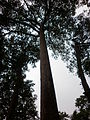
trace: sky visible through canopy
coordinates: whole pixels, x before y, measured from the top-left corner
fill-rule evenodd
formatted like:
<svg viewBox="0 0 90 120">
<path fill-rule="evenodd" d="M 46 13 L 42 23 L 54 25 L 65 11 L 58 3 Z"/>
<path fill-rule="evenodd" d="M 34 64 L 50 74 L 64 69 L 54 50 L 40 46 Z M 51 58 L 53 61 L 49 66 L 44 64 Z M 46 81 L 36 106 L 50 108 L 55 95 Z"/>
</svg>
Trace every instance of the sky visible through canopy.
<svg viewBox="0 0 90 120">
<path fill-rule="evenodd" d="M 81 86 L 80 84 L 80 80 L 75 74 L 68 72 L 70 71 L 66 68 L 66 64 L 60 59 L 60 56 L 56 61 L 49 53 L 50 57 L 50 61 L 52 72 L 54 84 L 56 95 L 58 107 L 59 111 L 67 112 L 68 114 L 72 114 L 75 109 L 76 109 L 75 106 L 75 99 L 80 96 L 83 92 L 82 84 Z M 37 109 L 39 112 L 40 115 L 40 63 L 39 61 L 36 65 L 38 66 L 36 68 L 32 68 L 29 64 L 29 71 L 27 73 L 27 79 L 33 80 L 33 82 L 35 83 L 34 90 L 35 88 L 35 93 L 36 93 L 38 97 L 37 96 L 36 106 L 37 104 Z M 88 80 L 90 79 L 88 78 L 87 78 Z"/>
</svg>

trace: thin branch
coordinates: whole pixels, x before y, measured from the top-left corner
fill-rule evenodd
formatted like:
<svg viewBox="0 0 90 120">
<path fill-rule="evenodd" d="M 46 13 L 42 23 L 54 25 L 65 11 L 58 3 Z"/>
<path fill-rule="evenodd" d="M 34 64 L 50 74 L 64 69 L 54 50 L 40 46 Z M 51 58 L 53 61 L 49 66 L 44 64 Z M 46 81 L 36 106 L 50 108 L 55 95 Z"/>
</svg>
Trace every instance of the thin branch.
<svg viewBox="0 0 90 120">
<path fill-rule="evenodd" d="M 31 19 L 26 18 L 26 20 L 30 20 L 28 21 L 39 30 L 41 29 L 37 26 L 37 22 L 36 24 L 35 21 Z"/>
<path fill-rule="evenodd" d="M 35 28 L 36 27 L 26 22 L 20 20 L 16 20 L 12 18 L 7 17 L 7 19 L 11 21 L 11 22 L 18 23 L 23 25 L 28 26 L 30 27 L 38 33 L 40 32 Z M 0 16 L 1 16 L 1 15 L 0 14 Z"/>
<path fill-rule="evenodd" d="M 36 35 L 29 33 L 17 30 L 13 31 L 15 30 L 13 30 L 9 31 L 9 32 L 2 35 L 3 36 L 5 36 L 11 33 L 22 33 L 26 35 L 29 35 L 35 37 L 39 37 L 39 35 Z"/>
<path fill-rule="evenodd" d="M 34 9 L 32 12 L 32 9 L 31 9 L 26 1 L 27 0 L 24 0 L 25 3 L 29 11 L 31 11 L 31 14 L 32 13 L 34 17 L 34 21 L 40 26 L 40 25 L 37 20 L 35 16 L 33 11 L 35 11 Z"/>
<path fill-rule="evenodd" d="M 90 46 L 90 42 L 86 42 L 88 43 L 80 43 L 80 45 L 86 46 Z"/>
<path fill-rule="evenodd" d="M 37 22 L 36 18 L 34 21 L 33 19 L 29 19 L 29 18 L 27 18 L 27 16 L 25 14 L 22 14 L 25 19 L 32 23 L 39 30 L 39 27 L 38 26 L 40 26 L 40 24 Z M 14 10 L 15 12 L 18 12 L 18 9 L 14 9 L 10 4 L 5 1 L 5 3 L 0 1 L 0 5 L 8 8 Z M 30 10 L 32 12 L 31 8 Z M 20 9 L 20 7 L 19 8 Z M 34 15 L 34 13 L 33 14 Z M 36 24 L 38 24 L 36 25 Z M 37 25 L 39 25 L 37 26 Z M 24 0 L 25 1 L 25 0 Z M 35 16 L 34 16 L 35 17 Z"/>
<path fill-rule="evenodd" d="M 24 19 L 30 22 L 34 25 L 37 25 L 35 26 L 39 31 L 40 27 L 40 24 L 34 20 L 29 18 L 28 19 L 26 15 L 22 15 L 26 18 Z M 39 27 L 38 28 L 38 26 L 39 26 Z"/>
<path fill-rule="evenodd" d="M 90 42 L 84 43 L 78 43 L 77 41 L 77 46 L 90 46 Z"/>
</svg>

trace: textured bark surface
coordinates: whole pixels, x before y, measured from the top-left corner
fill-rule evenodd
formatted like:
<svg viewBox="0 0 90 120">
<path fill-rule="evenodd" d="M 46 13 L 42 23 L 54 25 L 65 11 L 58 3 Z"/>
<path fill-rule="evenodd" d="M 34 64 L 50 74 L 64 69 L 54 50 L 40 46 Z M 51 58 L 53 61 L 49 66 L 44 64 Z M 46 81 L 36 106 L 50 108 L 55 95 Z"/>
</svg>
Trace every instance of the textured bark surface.
<svg viewBox="0 0 90 120">
<path fill-rule="evenodd" d="M 75 49 L 77 61 L 78 70 L 78 74 L 81 80 L 82 85 L 84 89 L 85 95 L 88 99 L 89 104 L 90 102 L 90 89 L 85 77 L 82 67 L 80 55 L 81 54 L 80 51 L 80 45 L 77 43 L 75 43 Z"/>
<path fill-rule="evenodd" d="M 55 94 L 54 88 L 52 75 L 50 66 L 48 54 L 45 40 L 43 26 L 41 26 L 40 31 L 40 58 L 41 74 L 41 117 L 40 115 L 41 119 L 42 120 L 59 120 L 59 118 L 57 106 Z"/>
</svg>

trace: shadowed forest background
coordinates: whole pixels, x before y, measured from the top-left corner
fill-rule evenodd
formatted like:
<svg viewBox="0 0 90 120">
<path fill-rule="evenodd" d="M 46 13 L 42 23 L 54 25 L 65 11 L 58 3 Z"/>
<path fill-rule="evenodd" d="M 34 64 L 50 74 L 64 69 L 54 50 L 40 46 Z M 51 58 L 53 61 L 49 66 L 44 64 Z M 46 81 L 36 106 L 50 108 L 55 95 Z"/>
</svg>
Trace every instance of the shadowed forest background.
<svg viewBox="0 0 90 120">
<path fill-rule="evenodd" d="M 62 1 L 56 0 L 0 0 L 0 120 L 59 120 L 69 120 L 67 119 L 76 120 L 90 120 L 90 88 L 86 78 L 86 76 L 90 77 L 90 0 L 60 0 Z M 51 72 L 51 68 L 49 59 L 48 50 L 51 50 L 54 58 L 56 59 L 60 56 L 63 61 L 65 62 L 68 69 L 79 77 L 84 93 L 78 98 L 76 98 L 75 105 L 77 108 L 70 117 L 66 112 L 62 112 L 58 111 L 57 103 L 54 86 L 53 79 L 53 73 Z M 28 71 L 28 64 L 32 65 L 32 67 L 36 67 L 36 63 L 40 60 L 40 83 L 41 87 L 40 89 L 41 93 L 40 108 L 40 118 L 39 118 L 35 103 L 37 96 L 34 91 L 34 80 L 29 79 L 28 81 L 26 78 L 26 71 Z M 79 14 L 75 11 L 80 8 L 82 9 L 85 7 L 88 9 L 83 10 L 83 12 Z"/>
</svg>

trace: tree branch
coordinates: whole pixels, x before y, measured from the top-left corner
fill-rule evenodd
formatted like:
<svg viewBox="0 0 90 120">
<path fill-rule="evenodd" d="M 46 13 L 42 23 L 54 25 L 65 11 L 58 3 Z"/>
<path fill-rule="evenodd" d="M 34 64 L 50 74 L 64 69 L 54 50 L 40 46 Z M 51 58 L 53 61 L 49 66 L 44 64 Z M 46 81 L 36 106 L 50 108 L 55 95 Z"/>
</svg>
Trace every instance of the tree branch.
<svg viewBox="0 0 90 120">
<path fill-rule="evenodd" d="M 25 20 L 27 20 L 28 21 L 31 22 L 32 25 L 34 25 L 39 30 L 40 29 L 38 26 L 40 26 L 40 24 L 37 22 L 37 20 L 35 19 L 33 20 L 33 19 L 29 19 L 27 16 L 27 15 L 24 14 L 21 14 L 25 18 Z M 0 1 L 0 5 L 7 8 L 7 9 L 11 9 L 14 10 L 15 12 L 18 12 L 19 10 L 21 8 L 19 7 L 19 9 L 16 9 L 11 6 L 8 2 L 5 1 L 5 2 L 2 2 Z M 33 11 L 30 9 L 31 12 Z M 35 31 L 37 31 L 34 29 Z M 34 16 L 34 13 L 33 13 Z M 34 17 L 35 18 L 35 16 Z M 37 25 L 39 25 L 37 26 Z M 24 0 L 25 1 L 25 0 Z M 26 3 L 26 2 L 25 2 Z M 27 4 L 26 4 L 27 5 Z M 28 7 L 29 8 L 29 7 Z"/>
<path fill-rule="evenodd" d="M 8 17 L 6 17 L 6 19 L 14 23 L 18 23 L 23 25 L 28 26 L 30 27 L 38 33 L 40 32 L 35 28 L 36 27 L 26 22 L 20 20 L 16 20 L 12 18 Z M 1 17 L 5 17 L 2 15 L 0 15 Z"/>
<path fill-rule="evenodd" d="M 37 20 L 35 16 L 33 11 L 34 11 L 36 10 L 31 11 L 33 10 L 31 9 L 26 1 L 27 0 L 24 0 L 25 3 L 29 11 L 33 14 L 35 23 L 37 23 L 40 27 L 40 25 Z"/>
<path fill-rule="evenodd" d="M 3 36 L 5 36 L 11 33 L 22 33 L 26 35 L 29 35 L 35 37 L 39 37 L 39 35 L 36 35 L 29 33 L 17 30 L 13 31 L 15 30 L 13 30 L 9 31 L 9 32 L 2 35 Z"/>
</svg>

